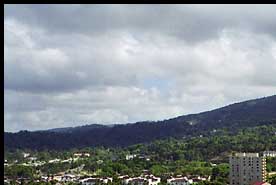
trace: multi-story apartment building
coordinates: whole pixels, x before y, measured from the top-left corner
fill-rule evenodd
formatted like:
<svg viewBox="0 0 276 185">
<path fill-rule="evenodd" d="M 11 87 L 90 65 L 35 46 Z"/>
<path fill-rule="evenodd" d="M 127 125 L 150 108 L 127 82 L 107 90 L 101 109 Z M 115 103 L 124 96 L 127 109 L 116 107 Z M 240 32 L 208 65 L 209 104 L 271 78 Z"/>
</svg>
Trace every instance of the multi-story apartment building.
<svg viewBox="0 0 276 185">
<path fill-rule="evenodd" d="M 255 182 L 265 182 L 266 174 L 266 161 L 264 157 L 260 157 L 258 153 L 237 153 L 234 155 L 230 156 L 229 162 L 230 164 L 230 172 L 229 176 L 230 180 L 230 185 L 250 185 L 254 183 Z"/>
</svg>

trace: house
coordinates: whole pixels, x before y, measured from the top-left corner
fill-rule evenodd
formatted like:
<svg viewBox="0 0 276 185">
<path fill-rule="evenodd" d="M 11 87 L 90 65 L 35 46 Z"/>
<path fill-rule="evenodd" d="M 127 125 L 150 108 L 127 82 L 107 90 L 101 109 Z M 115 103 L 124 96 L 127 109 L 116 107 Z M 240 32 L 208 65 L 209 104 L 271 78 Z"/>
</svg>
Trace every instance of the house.
<svg viewBox="0 0 276 185">
<path fill-rule="evenodd" d="M 81 157 L 82 155 L 82 153 L 74 153 L 74 157 Z"/>
<path fill-rule="evenodd" d="M 19 184 L 28 184 L 31 180 L 29 178 L 19 177 L 21 178 L 17 178 L 16 182 L 19 182 Z"/>
<path fill-rule="evenodd" d="M 28 160 L 31 161 L 36 161 L 37 159 L 37 157 L 28 157 Z"/>
<path fill-rule="evenodd" d="M 78 182 L 81 183 L 83 185 L 93 185 L 99 183 L 99 179 L 97 178 L 85 178 L 87 179 L 83 179 Z"/>
<path fill-rule="evenodd" d="M 65 175 L 61 176 L 61 180 L 59 181 L 66 182 L 72 182 L 76 180 L 77 179 L 75 175 L 71 174 L 63 174 Z"/>
<path fill-rule="evenodd" d="M 118 176 L 118 179 L 122 180 L 123 179 L 129 178 L 129 176 L 127 175 L 122 175 Z"/>
<path fill-rule="evenodd" d="M 9 166 L 9 165 L 7 160 L 4 160 L 4 166 Z"/>
<path fill-rule="evenodd" d="M 138 156 L 135 154 L 127 154 L 126 156 L 126 160 L 130 160 L 135 158 L 136 157 Z"/>
<path fill-rule="evenodd" d="M 45 164 L 47 162 L 43 161 L 31 161 L 29 162 L 27 163 L 29 164 L 24 164 L 24 163 L 21 165 L 30 166 L 41 166 Z"/>
<path fill-rule="evenodd" d="M 137 158 L 142 159 L 143 159 L 147 161 L 150 161 L 150 157 L 145 155 L 142 155 Z"/>
<path fill-rule="evenodd" d="M 189 185 L 193 183 L 193 180 L 191 179 L 186 178 L 188 177 L 172 177 L 169 179 L 167 179 L 167 184 L 174 185 Z"/>
<path fill-rule="evenodd" d="M 118 178 L 121 179 L 122 184 L 128 184 L 135 185 L 133 184 L 137 185 L 135 184 L 142 185 L 156 185 L 160 183 L 161 182 L 161 178 L 153 176 L 154 175 L 147 175 L 143 176 L 130 178 L 127 176 L 122 176 Z"/>
<path fill-rule="evenodd" d="M 90 157 L 90 154 L 88 153 L 74 153 L 74 157 Z"/>
<path fill-rule="evenodd" d="M 48 180 L 48 176 L 43 176 L 43 174 L 40 178 L 43 182 L 47 182 Z"/>
<path fill-rule="evenodd" d="M 197 176 L 192 176 L 188 178 L 190 179 L 194 182 L 192 183 L 195 183 L 203 181 L 210 181 L 211 177 L 209 176 L 205 177 Z"/>
<path fill-rule="evenodd" d="M 79 184 L 80 183 L 83 185 L 92 185 L 100 183 L 108 184 L 106 183 L 112 182 L 113 179 L 111 177 L 101 178 L 94 178 L 91 177 L 87 178 L 79 180 Z"/>
<path fill-rule="evenodd" d="M 71 158 L 61 161 L 63 163 L 68 163 L 74 161 L 72 160 L 74 159 Z"/>
<path fill-rule="evenodd" d="M 53 178 L 53 180 L 55 180 L 59 182 L 62 181 L 62 177 L 64 176 L 61 175 L 55 175 Z"/>
<path fill-rule="evenodd" d="M 138 185 L 142 185 L 147 184 L 147 180 L 145 178 L 137 177 L 133 177 L 135 178 L 130 178 L 125 181 L 125 184 Z"/>
<path fill-rule="evenodd" d="M 90 154 L 88 153 L 84 153 L 83 156 L 86 157 L 90 157 Z"/>
<path fill-rule="evenodd" d="M 213 167 L 218 165 L 214 163 L 210 163 L 210 165 Z"/>
<path fill-rule="evenodd" d="M 4 176 L 4 182 L 6 183 L 10 183 L 10 179 L 6 176 Z"/>
<path fill-rule="evenodd" d="M 52 159 L 54 160 L 49 160 L 48 163 L 55 163 L 60 162 L 60 159 Z"/>
<path fill-rule="evenodd" d="M 146 178 L 149 185 L 156 185 L 160 183 L 161 182 L 161 178 L 160 177 L 156 177 L 153 175 L 145 175 L 145 179 Z"/>
<path fill-rule="evenodd" d="M 24 158 L 26 158 L 30 156 L 30 153 L 26 153 L 24 152 L 22 153 Z"/>
<path fill-rule="evenodd" d="M 122 175 L 117 177 L 119 178 L 117 179 L 121 180 L 122 185 L 123 184 L 128 184 L 126 182 L 128 178 L 129 180 L 129 176 L 127 175 Z"/>
<path fill-rule="evenodd" d="M 256 182 L 252 183 L 252 185 L 272 185 L 270 183 L 264 182 Z"/>
</svg>

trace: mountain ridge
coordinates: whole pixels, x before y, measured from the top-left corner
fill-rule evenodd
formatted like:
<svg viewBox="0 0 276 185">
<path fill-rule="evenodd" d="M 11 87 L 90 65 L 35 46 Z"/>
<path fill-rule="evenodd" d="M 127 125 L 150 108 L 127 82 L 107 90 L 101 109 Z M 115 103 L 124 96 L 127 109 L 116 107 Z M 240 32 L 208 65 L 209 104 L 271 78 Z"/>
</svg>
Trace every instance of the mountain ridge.
<svg viewBox="0 0 276 185">
<path fill-rule="evenodd" d="M 66 128 L 60 128 L 43 131 L 38 131 L 32 132 L 26 131 L 22 131 L 15 133 L 4 133 L 4 138 L 5 148 L 19 148 L 42 149 L 60 149 L 96 146 L 127 146 L 133 144 L 149 142 L 156 139 L 160 139 L 170 137 L 180 138 L 202 134 L 206 134 L 215 129 L 225 128 L 234 130 L 245 127 L 249 127 L 267 124 L 276 124 L 276 95 L 271 96 L 245 101 L 228 105 L 223 107 L 208 111 L 195 114 L 190 114 L 160 121 L 144 121 L 133 123 L 113 125 L 112 127 L 104 125 L 95 124 L 76 127 L 69 127 L 70 132 L 66 132 Z"/>
<path fill-rule="evenodd" d="M 76 126 L 61 127 L 51 128 L 47 129 L 30 131 L 31 130 L 21 130 L 17 132 L 4 132 L 7 133 L 15 133 L 27 131 L 28 132 L 66 132 L 66 130 L 69 130 L 70 132 L 74 129 L 89 128 L 89 127 L 93 129 L 93 128 L 106 127 L 112 127 L 116 125 L 124 125 L 141 123 L 146 122 L 156 122 L 165 121 L 182 118 L 183 117 L 191 117 L 195 115 L 203 114 L 207 113 L 221 109 L 224 109 L 230 106 L 234 106 L 243 103 L 247 103 L 268 98 L 276 97 L 276 93 L 275 95 L 267 96 L 259 98 L 247 100 L 239 102 L 232 103 L 224 106 L 206 111 L 202 111 L 197 113 L 193 113 L 184 115 L 181 115 L 173 118 L 163 119 L 165 120 L 146 121 L 142 121 L 134 122 L 119 124 L 107 124 L 109 125 L 103 124 L 96 124 L 98 123 L 91 124 L 87 124 Z"/>
</svg>

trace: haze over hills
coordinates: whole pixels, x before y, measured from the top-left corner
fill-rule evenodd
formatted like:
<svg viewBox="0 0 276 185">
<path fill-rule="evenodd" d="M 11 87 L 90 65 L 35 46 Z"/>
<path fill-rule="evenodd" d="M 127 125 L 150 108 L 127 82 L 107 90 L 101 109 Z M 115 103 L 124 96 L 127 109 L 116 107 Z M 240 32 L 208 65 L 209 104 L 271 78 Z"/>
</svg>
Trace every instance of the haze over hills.
<svg viewBox="0 0 276 185">
<path fill-rule="evenodd" d="M 161 121 L 151 121 L 139 122 L 131 124 L 126 124 L 109 126 L 94 124 L 77 127 L 59 128 L 42 131 L 28 132 L 30 131 L 22 131 L 15 133 L 4 133 L 4 141 L 6 149 L 26 148 L 31 149 L 58 149 L 79 148 L 93 146 L 128 146 L 133 144 L 149 142 L 158 139 L 162 139 L 170 137 L 178 138 L 198 136 L 200 135 L 207 136 L 218 129 L 238 130 L 243 128 L 264 125 L 276 125 L 276 95 L 273 96 L 237 103 L 213 110 L 196 114 L 187 115 Z"/>
</svg>

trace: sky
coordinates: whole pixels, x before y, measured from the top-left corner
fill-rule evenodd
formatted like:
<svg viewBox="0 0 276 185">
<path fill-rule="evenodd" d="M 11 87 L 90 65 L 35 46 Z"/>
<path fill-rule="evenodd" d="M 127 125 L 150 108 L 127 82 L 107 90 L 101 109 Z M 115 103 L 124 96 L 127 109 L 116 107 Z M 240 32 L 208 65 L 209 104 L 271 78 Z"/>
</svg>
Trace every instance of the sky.
<svg viewBox="0 0 276 185">
<path fill-rule="evenodd" d="M 246 100 L 268 96 L 276 94 L 276 5 L 4 5 L 4 130 L 10 132 L 16 132 L 20 130 L 38 130 L 61 127 L 78 126 L 88 124 L 119 124 L 150 120 L 162 120 L 182 115 L 210 110 L 230 104 Z"/>
</svg>

